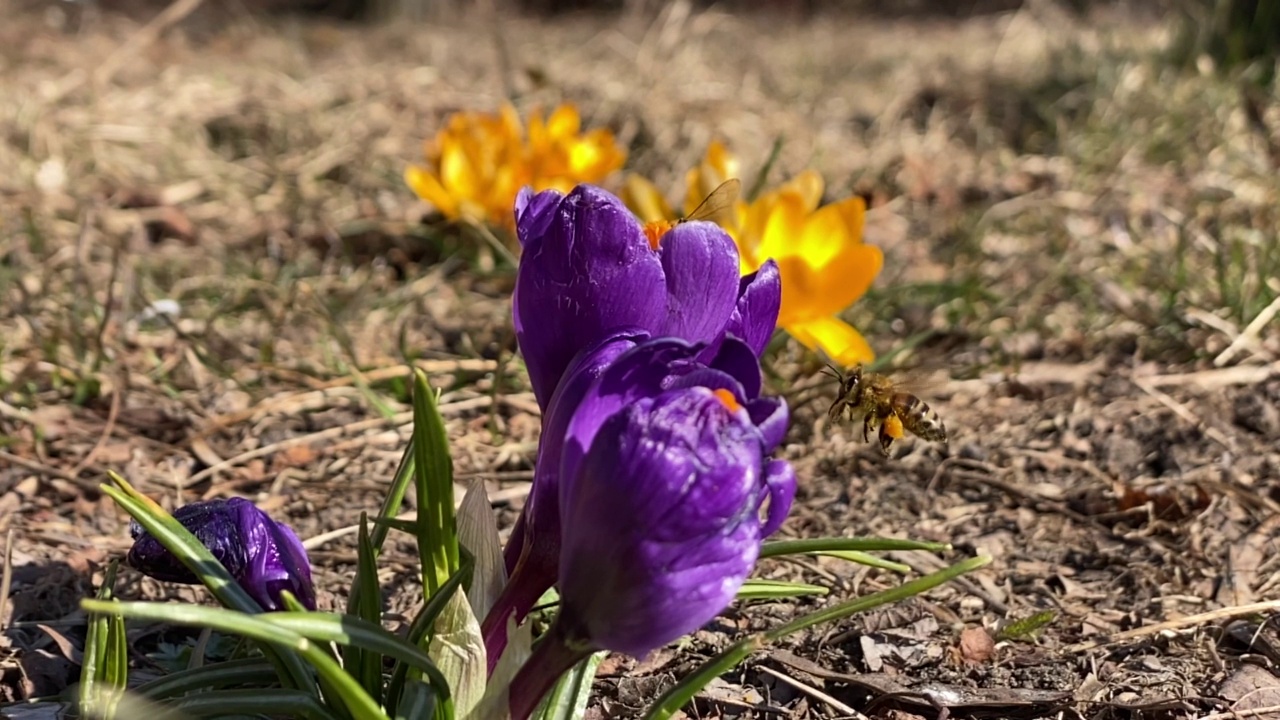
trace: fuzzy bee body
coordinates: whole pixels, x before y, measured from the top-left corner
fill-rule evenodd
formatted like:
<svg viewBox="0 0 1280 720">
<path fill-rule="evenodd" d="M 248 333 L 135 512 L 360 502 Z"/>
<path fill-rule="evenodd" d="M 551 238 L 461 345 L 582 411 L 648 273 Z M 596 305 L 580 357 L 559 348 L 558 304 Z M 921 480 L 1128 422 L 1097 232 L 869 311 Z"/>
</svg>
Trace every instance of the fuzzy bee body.
<svg viewBox="0 0 1280 720">
<path fill-rule="evenodd" d="M 838 420 L 847 413 L 851 420 L 862 416 L 864 441 L 868 440 L 872 431 L 878 428 L 878 439 L 882 453 L 887 456 L 893 442 L 909 432 L 927 441 L 947 443 L 947 433 L 942 419 L 929 405 L 914 394 L 904 391 L 889 377 L 881 374 L 866 372 L 860 366 L 847 373 L 831 367 L 832 373 L 840 382 L 840 392 L 827 413 L 831 420 Z"/>
</svg>

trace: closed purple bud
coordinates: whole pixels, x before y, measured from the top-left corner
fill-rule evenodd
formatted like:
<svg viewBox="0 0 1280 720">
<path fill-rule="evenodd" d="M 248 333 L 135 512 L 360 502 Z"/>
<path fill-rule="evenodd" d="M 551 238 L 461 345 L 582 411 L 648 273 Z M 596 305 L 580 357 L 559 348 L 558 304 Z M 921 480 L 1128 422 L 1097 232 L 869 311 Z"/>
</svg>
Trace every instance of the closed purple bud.
<svg viewBox="0 0 1280 720">
<path fill-rule="evenodd" d="M 561 611 L 595 646 L 639 657 L 702 626 L 728 605 L 755 564 L 766 527 L 759 516 L 766 499 L 771 501 L 770 515 L 786 515 L 791 492 L 767 481 L 762 438 L 745 411 L 725 390 L 691 388 L 669 391 L 626 407 L 603 424 L 579 466 L 570 494 L 562 492 Z"/>
<path fill-rule="evenodd" d="M 795 489 L 795 475 L 787 462 L 766 459 L 766 439 L 737 394 L 728 388 L 676 387 L 628 402 L 597 425 L 585 453 L 575 461 L 566 458 L 560 496 L 562 524 L 559 588 L 561 607 L 555 623 L 517 675 L 510 689 L 512 718 L 525 719 L 561 673 L 594 650 L 605 649 L 640 657 L 706 624 L 731 602 L 755 564 L 763 538 L 779 526 L 790 508 Z M 625 355 L 599 381 L 604 384 L 619 365 L 634 373 L 644 366 L 625 362 L 647 349 L 671 350 L 671 344 L 656 340 Z"/>
<path fill-rule="evenodd" d="M 287 589 L 308 609 L 315 610 L 316 602 L 309 561 L 304 547 L 296 535 L 287 525 L 275 521 L 243 497 L 191 503 L 176 510 L 173 516 L 206 547 L 245 591 L 266 610 L 283 609 L 280 592 Z M 135 520 L 130 527 L 134 543 L 126 558 L 126 564 L 157 580 L 198 585 L 199 579 L 140 525 Z"/>
<path fill-rule="evenodd" d="M 723 334 L 738 301 L 740 287 L 738 251 L 731 238 L 713 223 L 683 223 L 665 235 L 657 249 L 650 245 L 639 222 L 618 198 L 600 188 L 581 184 L 566 196 L 552 190 L 534 194 L 526 188 L 516 202 L 517 232 L 522 248 L 513 300 L 514 327 L 536 399 L 545 412 L 558 383 L 577 354 L 619 328 L 634 328 L 654 336 L 673 336 L 692 342 L 711 342 Z"/>
</svg>

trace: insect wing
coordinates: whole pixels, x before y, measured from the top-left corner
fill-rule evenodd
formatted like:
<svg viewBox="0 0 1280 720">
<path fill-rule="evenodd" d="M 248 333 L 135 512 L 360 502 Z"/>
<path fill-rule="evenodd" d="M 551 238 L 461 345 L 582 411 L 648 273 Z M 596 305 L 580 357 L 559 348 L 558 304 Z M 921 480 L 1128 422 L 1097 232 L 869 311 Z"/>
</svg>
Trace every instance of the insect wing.
<svg viewBox="0 0 1280 720">
<path fill-rule="evenodd" d="M 741 181 L 735 178 L 726 181 L 713 190 L 683 221 L 707 220 L 718 221 L 725 212 L 733 207 L 739 197 L 741 190 Z"/>
</svg>

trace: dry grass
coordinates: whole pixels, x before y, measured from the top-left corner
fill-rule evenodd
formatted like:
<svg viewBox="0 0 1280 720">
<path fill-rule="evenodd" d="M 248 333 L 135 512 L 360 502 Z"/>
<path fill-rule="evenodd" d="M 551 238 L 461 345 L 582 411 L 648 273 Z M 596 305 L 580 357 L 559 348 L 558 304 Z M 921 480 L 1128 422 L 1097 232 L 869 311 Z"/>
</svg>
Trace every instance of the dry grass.
<svg viewBox="0 0 1280 720">
<path fill-rule="evenodd" d="M 1104 17 L 1081 24 L 1045 2 L 1019 12 L 958 22 L 848 18 L 809 25 L 672 6 L 655 20 L 475 18 L 455 26 L 351 27 L 242 17 L 210 31 L 200 9 L 144 46 L 132 21 L 99 16 L 71 37 L 31 13 L 0 26 L 0 405 L 0 525 L 18 529 L 14 563 L 99 562 L 127 543 L 121 514 L 92 490 L 110 468 L 171 503 L 229 493 L 248 494 L 281 511 L 307 537 L 350 524 L 377 501 L 405 439 L 403 363 L 421 361 L 441 386 L 459 474 L 484 474 L 493 493 L 518 502 L 538 430 L 508 328 L 509 268 L 491 266 L 464 236 L 420 222 L 424 210 L 399 178 L 447 113 L 516 99 L 520 107 L 574 100 L 590 125 L 610 125 L 631 150 L 630 166 L 676 192 L 710 139 L 724 138 L 754 173 L 779 137 L 785 140 L 771 182 L 809 166 L 826 176 L 829 196 L 866 191 L 874 202 L 867 238 L 887 251 L 886 269 L 873 292 L 849 313 L 883 353 L 950 370 L 949 411 L 967 456 L 924 468 L 934 455 L 914 455 L 902 464 L 906 476 L 953 484 L 952 499 L 995 487 L 1050 515 L 1079 519 L 1064 497 L 1018 481 L 1042 469 L 1045 432 L 1077 424 L 1093 407 L 1118 436 L 1146 432 L 1132 417 L 1164 408 L 1198 442 L 1252 454 L 1248 481 L 1223 495 L 1249 515 L 1274 506 L 1280 421 L 1258 409 L 1256 432 L 1224 418 L 1215 385 L 1161 379 L 1213 377 L 1217 365 L 1272 365 L 1229 387 L 1264 387 L 1280 354 L 1274 300 L 1280 293 L 1274 146 L 1280 107 L 1271 96 L 1261 122 L 1251 122 L 1232 84 L 1211 75 L 1176 75 L 1155 57 L 1167 33 L 1143 19 Z M 792 532 L 848 530 L 814 508 L 839 507 L 830 462 L 854 464 L 893 500 L 893 474 L 841 440 L 830 448 L 802 405 L 791 450 L 814 489 Z M 889 511 L 865 516 L 869 532 L 965 533 L 962 511 L 940 499 L 952 514 L 934 524 Z M 340 544 L 315 550 L 326 591 L 338 590 L 354 555 Z M 1097 462 L 1121 480 L 1141 474 L 1109 440 Z M 806 368 L 793 346 L 781 353 L 774 370 L 789 381 Z M 1072 466 L 1099 492 L 1109 491 L 1089 457 Z M 989 386 L 986 373 L 1021 368 L 1030 379 Z M 1043 394 L 1063 385 L 1098 393 L 1090 401 Z M 1131 373 L 1147 384 L 1118 386 Z"/>
</svg>

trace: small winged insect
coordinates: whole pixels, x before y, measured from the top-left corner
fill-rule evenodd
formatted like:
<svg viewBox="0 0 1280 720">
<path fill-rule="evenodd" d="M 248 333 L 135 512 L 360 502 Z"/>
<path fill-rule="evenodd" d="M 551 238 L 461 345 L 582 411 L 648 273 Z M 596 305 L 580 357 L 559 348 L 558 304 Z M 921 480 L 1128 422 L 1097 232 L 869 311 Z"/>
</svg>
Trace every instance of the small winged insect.
<svg viewBox="0 0 1280 720">
<path fill-rule="evenodd" d="M 662 236 L 678 225 L 685 222 L 703 220 L 715 221 L 727 210 L 733 207 L 739 197 L 741 189 L 741 182 L 736 178 L 725 181 L 715 188 L 688 216 L 673 220 L 661 220 L 648 223 L 644 226 L 644 233 L 651 246 L 656 249 Z"/>
<path fill-rule="evenodd" d="M 947 442 L 946 429 L 939 415 L 925 402 L 915 395 L 907 391 L 887 375 L 864 371 L 860 365 L 847 373 L 829 365 L 825 373 L 837 379 L 840 384 L 839 395 L 828 410 L 828 417 L 833 421 L 838 420 L 847 413 L 851 420 L 862 416 L 864 441 L 868 441 L 871 430 L 879 428 L 878 437 L 882 453 L 887 456 L 893 442 L 903 437 L 905 431 L 931 442 Z"/>
</svg>

